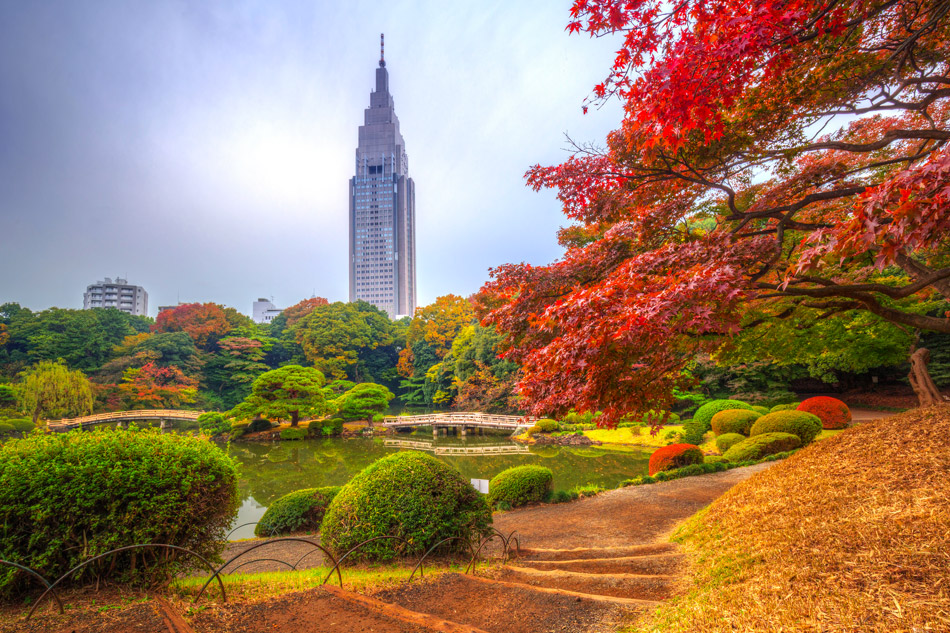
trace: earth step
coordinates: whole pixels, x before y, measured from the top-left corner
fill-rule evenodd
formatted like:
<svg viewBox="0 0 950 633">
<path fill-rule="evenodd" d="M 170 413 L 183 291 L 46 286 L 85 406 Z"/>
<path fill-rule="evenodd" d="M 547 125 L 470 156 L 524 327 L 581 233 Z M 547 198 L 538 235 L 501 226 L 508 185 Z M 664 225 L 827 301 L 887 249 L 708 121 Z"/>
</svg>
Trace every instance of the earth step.
<svg viewBox="0 0 950 633">
<path fill-rule="evenodd" d="M 619 629 L 630 624 L 643 609 L 658 604 L 652 601 L 634 600 L 537 587 L 520 583 L 495 581 L 476 576 L 453 573 L 444 573 L 421 582 L 406 583 L 375 593 L 374 598 L 413 610 L 427 612 L 437 617 L 463 623 L 493 633 L 581 633 Z"/>
<path fill-rule="evenodd" d="M 664 600 L 672 596 L 672 587 L 676 577 L 672 575 L 651 575 L 622 573 L 616 574 L 601 574 L 555 570 L 543 570 L 509 565 L 503 568 L 498 578 L 505 581 L 564 590 L 624 598 L 631 598 L 647 600 Z"/>
<path fill-rule="evenodd" d="M 619 557 L 557 560 L 553 561 L 545 560 L 519 560 L 518 565 L 541 570 L 559 569 L 566 571 L 582 572 L 598 574 L 615 574 L 620 573 L 644 575 L 672 574 L 678 572 L 683 558 L 683 554 L 674 553 L 640 556 L 629 556 Z"/>
<path fill-rule="evenodd" d="M 568 560 L 609 558 L 663 554 L 675 552 L 679 547 L 674 543 L 659 543 L 653 544 L 617 547 L 600 547 L 567 549 L 545 548 L 520 548 L 519 559 L 544 560 Z"/>
<path fill-rule="evenodd" d="M 322 588 L 333 595 L 352 603 L 357 604 L 373 612 L 411 624 L 418 625 L 439 633 L 488 633 L 484 630 L 442 619 L 429 614 L 410 610 L 391 603 L 383 602 L 374 598 L 356 593 L 337 587 L 326 585 Z"/>
</svg>

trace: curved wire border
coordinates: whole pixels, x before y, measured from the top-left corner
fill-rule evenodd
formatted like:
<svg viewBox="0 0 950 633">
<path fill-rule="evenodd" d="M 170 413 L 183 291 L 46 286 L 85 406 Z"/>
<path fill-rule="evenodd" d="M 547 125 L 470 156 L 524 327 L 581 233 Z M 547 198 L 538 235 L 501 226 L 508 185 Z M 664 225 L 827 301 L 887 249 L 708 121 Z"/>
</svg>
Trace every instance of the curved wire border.
<svg viewBox="0 0 950 633">
<path fill-rule="evenodd" d="M 47 589 L 47 592 L 52 589 L 52 585 L 41 574 L 30 568 L 13 562 L 0 559 L 0 565 L 6 565 L 26 572 L 35 578 L 40 580 Z M 57 593 L 53 590 L 53 595 L 59 607 L 60 614 L 64 614 L 64 607 Z"/>
<path fill-rule="evenodd" d="M 68 571 L 51 584 L 43 594 L 36 601 L 25 619 L 27 621 L 31 618 L 37 608 L 44 598 L 49 592 L 53 591 L 54 587 L 78 570 L 92 563 L 114 554 L 125 551 L 142 548 L 165 548 L 177 551 L 181 551 L 191 555 L 202 561 L 210 570 L 214 571 L 214 567 L 207 559 L 193 551 L 182 547 L 166 544 L 153 544 L 139 544 L 118 548 L 96 556 L 81 563 Z M 218 577 L 223 602 L 227 601 L 226 591 L 223 582 Z"/>
</svg>

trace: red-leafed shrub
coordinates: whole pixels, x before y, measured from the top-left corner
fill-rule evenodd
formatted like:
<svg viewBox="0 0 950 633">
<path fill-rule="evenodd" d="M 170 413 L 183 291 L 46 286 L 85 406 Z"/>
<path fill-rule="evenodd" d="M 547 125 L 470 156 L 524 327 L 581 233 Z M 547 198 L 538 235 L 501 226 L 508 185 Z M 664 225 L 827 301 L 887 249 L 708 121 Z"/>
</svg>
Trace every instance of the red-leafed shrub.
<svg viewBox="0 0 950 633">
<path fill-rule="evenodd" d="M 704 460 L 703 454 L 697 446 L 690 444 L 673 444 L 656 450 L 651 456 L 649 463 L 649 475 L 651 476 L 659 472 L 678 468 L 692 464 L 701 464 Z"/>
<path fill-rule="evenodd" d="M 845 403 L 833 397 L 819 396 L 804 400 L 797 408 L 797 410 L 815 414 L 821 421 L 824 429 L 841 429 L 847 427 L 852 419 L 851 412 Z"/>
</svg>

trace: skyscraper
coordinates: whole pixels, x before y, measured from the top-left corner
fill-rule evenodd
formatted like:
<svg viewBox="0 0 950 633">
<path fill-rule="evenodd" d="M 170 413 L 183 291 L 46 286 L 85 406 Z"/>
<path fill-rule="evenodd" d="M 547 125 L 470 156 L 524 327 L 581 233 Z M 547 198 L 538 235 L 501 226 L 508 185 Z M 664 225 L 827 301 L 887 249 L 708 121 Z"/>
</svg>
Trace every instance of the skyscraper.
<svg viewBox="0 0 950 633">
<path fill-rule="evenodd" d="M 359 127 L 358 146 L 356 150 L 355 175 L 350 181 L 349 230 L 349 254 L 350 258 L 349 301 L 363 300 L 385 310 L 391 318 L 414 314 L 416 303 L 415 243 L 415 184 L 408 174 L 408 159 L 389 87 L 389 79 L 384 58 L 383 39 L 381 34 L 381 54 L 375 78 L 375 89 L 370 96 L 370 106 L 365 110 L 364 124 Z"/>
</svg>

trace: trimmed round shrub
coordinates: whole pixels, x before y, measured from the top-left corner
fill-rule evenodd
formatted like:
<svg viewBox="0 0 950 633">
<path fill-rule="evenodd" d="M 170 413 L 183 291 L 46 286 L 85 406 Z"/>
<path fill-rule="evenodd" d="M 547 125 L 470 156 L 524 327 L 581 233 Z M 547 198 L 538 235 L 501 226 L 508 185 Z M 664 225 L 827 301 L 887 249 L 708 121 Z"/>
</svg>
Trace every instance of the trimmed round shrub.
<svg viewBox="0 0 950 633">
<path fill-rule="evenodd" d="M 711 423 L 711 427 L 715 435 L 730 434 L 737 433 L 745 436 L 749 436 L 749 431 L 755 421 L 763 415 L 758 412 L 750 409 L 728 409 L 716 413 L 712 418 Z"/>
<path fill-rule="evenodd" d="M 788 433 L 798 436 L 801 440 L 802 446 L 809 445 L 822 430 L 822 424 L 817 416 L 801 411 L 780 411 L 763 416 L 756 420 L 750 431 L 750 436 L 756 436 L 765 433 Z"/>
<path fill-rule="evenodd" d="M 744 435 L 737 433 L 725 433 L 718 436 L 715 441 L 717 447 L 721 453 L 725 453 L 730 448 L 734 445 L 746 439 Z"/>
<path fill-rule="evenodd" d="M 15 430 L 14 426 L 7 421 L 0 421 L 0 434 L 13 433 Z"/>
<path fill-rule="evenodd" d="M 731 447 L 723 456 L 728 462 L 740 462 L 759 459 L 766 456 L 791 450 L 801 447 L 801 439 L 796 435 L 788 433 L 766 433 L 747 438 Z"/>
<path fill-rule="evenodd" d="M 318 437 L 322 436 L 327 437 L 339 435 L 343 432 L 344 422 L 343 418 L 334 418 L 330 420 L 312 420 L 308 427 L 308 434 L 313 437 Z"/>
<path fill-rule="evenodd" d="M 704 458 L 704 464 L 724 464 L 728 462 L 723 456 L 719 455 L 706 455 Z M 743 440 L 746 439 L 742 436 L 738 436 Z"/>
<path fill-rule="evenodd" d="M 291 441 L 296 440 L 301 440 L 305 439 L 308 433 L 308 428 L 292 427 L 280 430 L 280 436 L 282 440 L 287 440 Z"/>
<path fill-rule="evenodd" d="M 339 554 L 373 537 L 392 536 L 405 540 L 383 539 L 372 542 L 358 550 L 351 556 L 368 560 L 390 560 L 399 556 L 418 556 L 445 538 L 460 537 L 466 540 L 487 535 L 492 523 L 491 512 L 484 498 L 459 472 L 432 456 L 416 451 L 402 451 L 377 460 L 354 477 L 339 493 L 329 505 L 321 527 L 322 544 Z M 450 541 L 445 547 L 461 550 L 466 547 L 461 541 Z"/>
<path fill-rule="evenodd" d="M 129 429 L 28 435 L 25 439 L 7 442 L 0 450 L 0 525 L 9 526 L 0 532 L 0 557 L 43 571 L 47 577 L 56 578 L 80 562 L 119 547 L 145 543 L 162 543 L 186 548 L 212 559 L 224 548 L 227 531 L 238 511 L 236 464 L 219 447 L 203 438 L 148 429 Z M 149 557 L 148 565 L 141 565 L 142 551 L 118 553 L 105 567 L 88 566 L 69 579 L 80 582 L 96 577 L 105 569 L 114 569 L 114 579 L 150 581 L 171 577 L 184 570 L 193 569 L 200 562 L 188 557 Z M 0 570 L 0 591 L 11 593 L 22 587 L 36 589 L 27 576 Z"/>
<path fill-rule="evenodd" d="M 824 429 L 841 429 L 845 428 L 850 424 L 852 417 L 850 410 L 844 402 L 835 398 L 823 396 L 819 396 L 807 399 L 798 405 L 797 410 L 813 414 L 819 418 Z"/>
<path fill-rule="evenodd" d="M 9 419 L 5 422 L 13 426 L 14 430 L 23 433 L 27 433 L 33 430 L 35 426 L 31 419 L 25 418 L 20 418 L 18 419 Z"/>
<path fill-rule="evenodd" d="M 559 430 L 559 426 L 556 420 L 550 419 L 539 419 L 534 425 L 539 431 L 547 433 L 551 433 Z"/>
<path fill-rule="evenodd" d="M 780 411 L 797 410 L 800 403 L 796 402 L 795 403 L 781 404 L 776 405 L 771 408 L 769 412 L 773 412 L 772 413 Z"/>
<path fill-rule="evenodd" d="M 231 424 L 229 436 L 232 439 L 239 438 L 249 431 L 248 430 L 250 423 L 245 421 L 240 422 L 234 422 Z"/>
<path fill-rule="evenodd" d="M 545 500 L 551 491 L 553 482 L 553 474 L 551 470 L 543 466 L 525 465 L 507 469 L 498 474 L 490 480 L 487 501 L 492 508 L 501 506 L 512 508 L 525 505 L 532 502 L 539 502 Z"/>
<path fill-rule="evenodd" d="M 678 468 L 692 464 L 701 464 L 704 460 L 703 454 L 697 446 L 690 444 L 673 444 L 657 449 L 651 456 L 649 462 L 649 475 L 653 476 L 657 473 Z"/>
<path fill-rule="evenodd" d="M 736 400 L 722 399 L 708 402 L 697 409 L 693 416 L 693 421 L 701 424 L 704 429 L 703 433 L 710 430 L 712 417 L 717 413 L 725 410 L 738 409 L 751 410 L 751 406 L 744 402 Z"/>
<path fill-rule="evenodd" d="M 232 427 L 231 421 L 226 418 L 221 412 L 207 412 L 200 415 L 197 419 L 198 427 L 203 434 L 213 437 L 221 435 L 230 432 Z"/>
<path fill-rule="evenodd" d="M 752 405 L 752 410 L 764 415 L 765 414 L 770 413 L 770 409 L 767 407 L 759 405 Z"/>
<path fill-rule="evenodd" d="M 270 430 L 272 426 L 271 422 L 265 419 L 261 418 L 256 418 L 250 422 L 244 433 L 252 433 Z"/>
<path fill-rule="evenodd" d="M 269 506 L 254 530 L 256 536 L 263 537 L 281 535 L 296 532 L 313 532 L 319 529 L 327 507 L 342 488 L 332 486 L 299 490 L 280 497 Z"/>
</svg>

